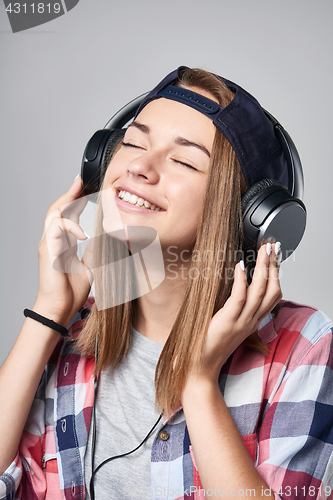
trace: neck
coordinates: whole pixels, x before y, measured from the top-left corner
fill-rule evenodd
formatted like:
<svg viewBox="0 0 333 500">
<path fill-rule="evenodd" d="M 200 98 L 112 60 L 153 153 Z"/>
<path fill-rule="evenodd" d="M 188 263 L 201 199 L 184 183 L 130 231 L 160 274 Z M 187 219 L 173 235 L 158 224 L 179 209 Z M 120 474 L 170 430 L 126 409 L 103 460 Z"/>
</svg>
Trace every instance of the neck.
<svg viewBox="0 0 333 500">
<path fill-rule="evenodd" d="M 164 344 L 168 337 L 179 312 L 184 296 L 187 284 L 186 275 L 186 269 L 183 265 L 183 268 L 177 272 L 173 269 L 172 273 L 166 272 L 166 276 L 161 284 L 153 290 L 137 299 L 136 310 L 133 327 L 141 334 L 157 342 Z"/>
</svg>

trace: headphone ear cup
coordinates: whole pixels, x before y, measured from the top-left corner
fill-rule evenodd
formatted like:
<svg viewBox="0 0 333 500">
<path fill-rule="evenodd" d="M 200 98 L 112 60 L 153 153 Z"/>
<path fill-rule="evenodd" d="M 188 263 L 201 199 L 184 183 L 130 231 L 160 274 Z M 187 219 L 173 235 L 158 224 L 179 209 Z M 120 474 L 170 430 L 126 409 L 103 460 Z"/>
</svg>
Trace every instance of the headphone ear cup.
<svg viewBox="0 0 333 500">
<path fill-rule="evenodd" d="M 306 210 L 302 201 L 290 194 L 285 186 L 279 182 L 272 179 L 263 179 L 255 184 L 244 193 L 241 203 L 243 222 L 244 244 L 245 255 L 248 261 L 255 261 L 257 251 L 263 243 L 280 241 L 282 249 L 282 260 L 286 259 L 296 248 L 301 240 L 305 230 L 306 220 Z"/>
<path fill-rule="evenodd" d="M 83 155 L 81 170 L 81 176 L 83 183 L 83 189 L 86 196 L 100 190 L 105 172 L 108 164 L 115 148 L 123 137 L 125 133 L 126 129 L 115 129 L 111 130 L 103 129 L 96 132 L 95 133 L 88 142 Z"/>
<path fill-rule="evenodd" d="M 99 189 L 101 188 L 106 171 L 112 156 L 115 150 L 119 143 L 123 138 L 125 134 L 126 130 L 124 129 L 115 129 L 109 137 L 106 143 L 101 157 L 99 171 Z"/>
<path fill-rule="evenodd" d="M 264 189 L 272 187 L 277 186 L 281 188 L 286 189 L 284 185 L 281 183 L 272 179 L 262 179 L 249 188 L 242 196 L 241 203 L 242 213 L 244 214 L 251 205 L 256 198 L 258 194 L 262 194 Z"/>
</svg>

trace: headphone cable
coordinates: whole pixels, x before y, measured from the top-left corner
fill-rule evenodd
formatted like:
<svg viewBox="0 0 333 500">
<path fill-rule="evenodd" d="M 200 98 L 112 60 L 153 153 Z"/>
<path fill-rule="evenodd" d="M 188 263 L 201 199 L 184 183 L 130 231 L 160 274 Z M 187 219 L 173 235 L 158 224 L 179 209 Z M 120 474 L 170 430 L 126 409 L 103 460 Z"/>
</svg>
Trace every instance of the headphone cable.
<svg viewBox="0 0 333 500">
<path fill-rule="evenodd" d="M 159 423 L 163 415 L 162 411 L 157 420 L 146 436 L 140 444 L 132 450 L 128 452 L 118 455 L 109 458 L 105 460 L 95 468 L 95 459 L 96 437 L 96 405 L 97 399 L 98 381 L 98 377 L 96 373 L 94 381 L 94 392 L 93 417 L 93 424 L 92 447 L 92 473 L 89 487 L 91 500 L 95 500 L 94 481 L 95 476 L 98 471 L 107 463 L 111 461 L 131 454 L 138 450 L 149 438 L 153 433 L 155 429 Z M 96 334 L 95 349 L 95 355 L 96 367 L 97 365 L 97 336 Z"/>
</svg>

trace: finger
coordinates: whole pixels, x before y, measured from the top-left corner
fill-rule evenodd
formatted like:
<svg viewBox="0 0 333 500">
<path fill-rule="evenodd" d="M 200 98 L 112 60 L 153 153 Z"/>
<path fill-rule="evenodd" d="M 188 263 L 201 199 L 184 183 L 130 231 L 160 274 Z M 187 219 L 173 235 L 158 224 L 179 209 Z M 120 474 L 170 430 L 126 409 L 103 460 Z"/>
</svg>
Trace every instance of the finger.
<svg viewBox="0 0 333 500">
<path fill-rule="evenodd" d="M 62 208 L 66 207 L 70 203 L 79 198 L 82 192 L 82 181 L 79 175 L 74 181 L 70 187 L 68 191 L 58 198 L 49 208 L 47 212 L 45 220 L 44 227 L 43 235 L 51 222 L 53 218 L 62 217 Z"/>
<path fill-rule="evenodd" d="M 263 312 L 259 311 L 258 312 L 258 317 L 254 319 L 258 327 L 265 317 L 274 310 L 274 308 L 278 305 L 282 298 L 282 291 L 279 296 L 272 302 L 270 302 L 270 304 Z"/>
<path fill-rule="evenodd" d="M 275 270 L 276 270 L 274 274 L 278 279 L 279 275 L 279 271 L 282 258 L 282 254 L 281 243 L 279 242 L 277 242 L 272 246 L 273 250 L 273 254 L 272 256 L 273 262 L 275 265 Z"/>
<path fill-rule="evenodd" d="M 81 261 L 85 268 L 86 273 L 88 277 L 90 284 L 92 284 L 93 280 L 93 272 L 94 244 L 94 239 L 91 239 L 88 244 L 85 250 Z"/>
<path fill-rule="evenodd" d="M 260 248 L 251 284 L 248 288 L 247 293 L 247 299 L 243 311 L 245 322 L 253 318 L 258 310 L 265 296 L 268 283 L 271 248 L 271 244 L 267 243 Z"/>
<path fill-rule="evenodd" d="M 232 288 L 231 294 L 224 306 L 224 310 L 228 312 L 230 316 L 230 319 L 234 321 L 237 320 L 241 313 L 247 298 L 247 280 L 245 272 L 244 262 L 240 261 L 235 267 L 234 278 L 234 282 Z"/>
<path fill-rule="evenodd" d="M 54 217 L 51 221 L 47 229 L 47 236 L 50 238 L 59 238 L 63 232 L 67 232 L 73 235 L 77 239 L 84 240 L 88 238 L 88 235 L 84 231 L 79 225 L 79 224 L 69 219 L 66 219 L 60 216 L 61 217 Z"/>
<path fill-rule="evenodd" d="M 282 292 L 279 277 L 279 264 L 281 252 L 281 246 L 278 241 L 275 245 L 273 245 L 269 268 L 269 275 L 267 284 L 266 293 L 259 308 L 258 307 L 257 315 L 262 319 L 273 310 L 275 306 L 279 303 L 282 298 Z"/>
<path fill-rule="evenodd" d="M 70 203 L 80 198 L 83 194 L 83 185 L 81 177 L 79 175 L 74 181 L 68 190 L 55 201 L 49 208 L 47 212 L 47 217 L 49 217 L 53 212 L 61 210 L 61 207 L 66 207 Z"/>
<path fill-rule="evenodd" d="M 58 217 L 59 218 L 53 218 L 46 231 L 46 240 L 49 254 L 52 263 L 62 254 L 68 250 L 72 250 L 71 254 L 76 253 L 76 240 L 86 240 L 87 236 L 79 225 L 71 220 Z M 63 238 L 65 234 L 67 238 Z"/>
<path fill-rule="evenodd" d="M 54 218 L 62 218 L 67 220 L 71 220 L 76 223 L 80 222 L 79 221 L 79 217 L 86 205 L 88 201 L 88 197 L 83 197 L 73 201 L 64 205 L 62 205 L 57 208 L 51 213 L 49 208 L 48 214 L 45 220 L 44 230 L 46 230 Z"/>
<path fill-rule="evenodd" d="M 79 217 L 83 211 L 88 202 L 88 196 L 83 196 L 60 207 L 61 212 L 63 217 L 67 219 L 70 219 L 78 223 L 79 221 Z"/>
</svg>

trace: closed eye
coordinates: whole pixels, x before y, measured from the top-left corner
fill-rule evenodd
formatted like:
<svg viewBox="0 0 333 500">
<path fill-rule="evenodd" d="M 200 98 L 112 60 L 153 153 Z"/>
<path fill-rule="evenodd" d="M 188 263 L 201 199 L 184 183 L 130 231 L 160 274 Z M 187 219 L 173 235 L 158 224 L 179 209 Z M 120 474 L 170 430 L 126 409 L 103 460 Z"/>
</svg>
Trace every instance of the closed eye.
<svg viewBox="0 0 333 500">
<path fill-rule="evenodd" d="M 122 146 L 126 147 L 130 147 L 139 149 L 143 149 L 144 148 L 140 146 L 135 144 L 130 143 L 122 142 Z"/>
<path fill-rule="evenodd" d="M 197 171 L 197 169 L 191 165 L 185 162 L 183 162 L 179 160 L 174 159 L 173 161 L 192 170 Z M 127 147 L 139 149 L 144 149 L 143 147 L 138 145 L 122 141 L 122 146 Z"/>
<path fill-rule="evenodd" d="M 193 170 L 197 171 L 197 169 L 191 165 L 181 161 L 177 160 L 172 160 L 175 162 L 179 164 L 189 168 Z"/>
</svg>

